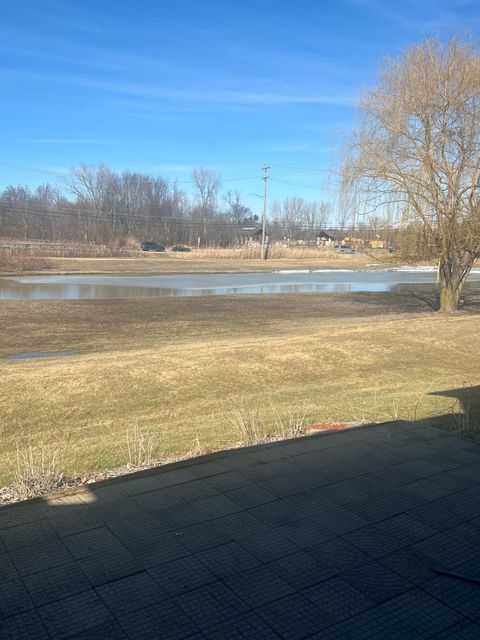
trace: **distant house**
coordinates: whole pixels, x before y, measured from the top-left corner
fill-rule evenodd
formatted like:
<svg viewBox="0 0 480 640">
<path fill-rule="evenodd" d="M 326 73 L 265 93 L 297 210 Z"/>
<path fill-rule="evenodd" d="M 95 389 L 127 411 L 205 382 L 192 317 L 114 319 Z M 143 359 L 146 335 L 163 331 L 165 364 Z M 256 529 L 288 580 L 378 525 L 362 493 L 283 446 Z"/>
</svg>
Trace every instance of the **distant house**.
<svg viewBox="0 0 480 640">
<path fill-rule="evenodd" d="M 240 230 L 239 236 L 239 240 L 240 244 L 261 243 L 262 235 L 262 227 L 245 227 Z"/>
<path fill-rule="evenodd" d="M 326 232 L 322 230 L 322 231 L 318 232 L 315 237 L 317 246 L 331 246 L 335 244 L 336 240 L 335 236 L 330 235 Z"/>
</svg>

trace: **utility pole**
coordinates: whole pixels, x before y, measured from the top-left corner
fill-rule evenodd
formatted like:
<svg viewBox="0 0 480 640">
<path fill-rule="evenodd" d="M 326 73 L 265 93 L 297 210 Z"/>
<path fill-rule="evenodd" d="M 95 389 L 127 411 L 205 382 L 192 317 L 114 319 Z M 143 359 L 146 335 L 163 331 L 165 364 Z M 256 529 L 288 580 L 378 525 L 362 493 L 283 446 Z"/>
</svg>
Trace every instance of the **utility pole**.
<svg viewBox="0 0 480 640">
<path fill-rule="evenodd" d="M 263 177 L 264 185 L 264 203 L 262 221 L 262 232 L 261 255 L 261 260 L 267 260 L 266 243 L 266 222 L 267 200 L 267 187 L 268 171 L 270 168 L 270 166 L 265 165 L 262 169 L 264 173 Z"/>
</svg>

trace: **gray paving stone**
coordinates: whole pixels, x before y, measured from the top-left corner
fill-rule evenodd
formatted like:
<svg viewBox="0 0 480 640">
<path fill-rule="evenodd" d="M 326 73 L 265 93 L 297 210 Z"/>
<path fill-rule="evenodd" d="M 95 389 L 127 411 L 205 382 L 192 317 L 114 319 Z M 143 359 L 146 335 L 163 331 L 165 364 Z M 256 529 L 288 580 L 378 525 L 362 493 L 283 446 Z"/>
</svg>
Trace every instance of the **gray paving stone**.
<svg viewBox="0 0 480 640">
<path fill-rule="evenodd" d="M 359 499 L 364 498 L 368 495 L 353 484 L 355 483 L 351 481 L 343 481 L 339 482 L 333 483 L 316 490 L 314 495 L 316 499 L 322 498 L 337 505 L 342 506 Z"/>
<path fill-rule="evenodd" d="M 434 566 L 446 569 L 452 569 L 459 565 L 479 559 L 480 555 L 480 550 L 466 542 L 462 542 L 445 534 L 440 533 L 414 545 L 412 549 L 431 558 Z"/>
<path fill-rule="evenodd" d="M 480 586 L 477 584 L 442 575 L 441 575 L 425 584 L 424 588 L 429 594 L 453 610 L 477 624 L 480 624 Z"/>
<path fill-rule="evenodd" d="M 315 519 L 304 518 L 276 528 L 276 531 L 286 538 L 290 540 L 302 549 L 307 549 L 331 538 L 336 533 L 324 524 Z"/>
<path fill-rule="evenodd" d="M 420 586 L 437 576 L 434 570 L 434 564 L 431 558 L 419 552 L 415 552 L 411 547 L 405 547 L 401 549 L 381 558 L 380 562 L 391 570 L 402 576 L 414 584 Z"/>
<path fill-rule="evenodd" d="M 212 572 L 219 578 L 223 578 L 243 570 L 255 567 L 260 564 L 260 560 L 246 550 L 243 546 L 235 542 L 220 546 L 204 551 L 198 553 L 197 558 Z"/>
<path fill-rule="evenodd" d="M 326 581 L 306 589 L 301 592 L 323 611 L 334 619 L 335 622 L 339 622 L 345 619 L 355 615 L 375 605 L 374 601 L 345 581 L 337 576 Z"/>
<path fill-rule="evenodd" d="M 163 511 L 162 516 L 166 524 L 172 529 L 176 529 L 228 515 L 242 510 L 242 507 L 228 498 L 226 494 L 201 499 L 191 503 L 182 505 Z"/>
<path fill-rule="evenodd" d="M 357 567 L 370 561 L 370 556 L 340 537 L 336 537 L 304 550 L 310 555 L 322 563 L 330 566 L 335 569 L 335 573 L 340 573 Z"/>
<path fill-rule="evenodd" d="M 9 551 L 43 543 L 58 540 L 58 536 L 56 532 L 47 520 L 41 520 L 33 526 L 29 523 L 16 526 L 0 530 L 0 538 L 6 549 Z"/>
<path fill-rule="evenodd" d="M 215 526 L 225 532 L 233 539 L 238 541 L 250 536 L 267 534 L 271 531 L 270 527 L 247 511 L 243 511 L 219 518 L 215 520 Z"/>
<path fill-rule="evenodd" d="M 360 514 L 351 511 L 348 504 L 345 508 L 339 506 L 328 509 L 319 514 L 319 521 L 327 530 L 331 530 L 332 534 L 341 535 L 361 528 L 367 525 L 369 521 Z"/>
<path fill-rule="evenodd" d="M 48 522 L 60 537 L 67 536 L 103 526 L 105 522 L 98 512 L 92 511 L 88 506 L 82 506 L 73 512 L 69 512 L 49 518 Z"/>
<path fill-rule="evenodd" d="M 248 605 L 252 608 L 258 607 L 288 595 L 295 593 L 295 589 L 268 566 L 261 565 L 251 569 L 233 574 L 224 578 L 225 584 Z"/>
<path fill-rule="evenodd" d="M 443 532 L 469 520 L 469 518 L 460 515 L 446 508 L 440 499 L 407 511 L 407 514 L 413 517 L 417 520 L 431 527 L 435 528 L 438 532 Z"/>
<path fill-rule="evenodd" d="M 392 484 L 396 487 L 399 487 L 410 483 L 423 477 L 422 475 L 417 473 L 409 468 L 405 468 L 403 463 L 400 463 L 374 469 L 371 473 L 376 476 Z"/>
<path fill-rule="evenodd" d="M 341 574 L 341 577 L 355 588 L 363 593 L 369 598 L 378 603 L 383 602 L 413 588 L 413 583 L 401 576 L 384 565 L 376 561 L 372 561 L 350 571 Z"/>
<path fill-rule="evenodd" d="M 436 635 L 432 636 L 432 640 L 478 640 L 480 637 L 480 626 L 470 621 L 463 621 L 452 626 Z"/>
<path fill-rule="evenodd" d="M 446 471 L 429 477 L 429 480 L 440 488 L 447 492 L 446 495 L 457 493 L 474 487 L 478 485 L 478 479 L 476 482 L 471 479 L 464 478 L 460 475 L 456 475 L 454 471 Z"/>
<path fill-rule="evenodd" d="M 297 468 L 293 462 L 287 459 L 285 459 L 267 463 L 259 464 L 239 470 L 240 473 L 252 481 L 257 482 L 269 479 L 288 475 L 295 472 Z"/>
<path fill-rule="evenodd" d="M 128 636 L 117 622 L 111 622 L 92 628 L 69 637 L 72 640 L 128 640 Z"/>
<path fill-rule="evenodd" d="M 2 583 L 0 589 L 0 620 L 4 618 L 28 611 L 32 611 L 35 607 L 21 579 L 17 578 L 4 583 Z"/>
<path fill-rule="evenodd" d="M 194 635 L 199 629 L 192 621 L 176 603 L 169 599 L 166 599 L 149 607 L 132 611 L 119 615 L 119 623 L 128 636 L 129 640 L 150 640 L 154 638 L 157 640 L 183 640 L 187 638 L 193 640 L 198 636 Z"/>
<path fill-rule="evenodd" d="M 65 545 L 61 541 L 51 542 L 42 543 L 42 544 L 26 547 L 13 551 L 10 556 L 19 574 L 23 576 L 38 572 L 64 564 L 72 562 L 72 557 Z"/>
<path fill-rule="evenodd" d="M 37 613 L 33 611 L 16 615 L 8 618 L 0 622 L 0 640 L 52 640 Z"/>
<path fill-rule="evenodd" d="M 297 590 L 300 590 L 316 584 L 331 577 L 337 573 L 337 569 L 327 562 L 321 562 L 305 552 L 301 551 L 291 555 L 280 559 L 273 562 L 268 565 L 277 575 L 290 584 Z"/>
<path fill-rule="evenodd" d="M 5 554 L 0 554 L 0 584 L 18 578 L 19 575 L 13 563 L 8 554 L 4 553 Z"/>
<path fill-rule="evenodd" d="M 212 627 L 204 631 L 204 637 L 208 640 L 279 640 L 280 636 L 276 633 L 257 615 L 253 612 L 249 612 Z"/>
<path fill-rule="evenodd" d="M 202 587 L 174 597 L 174 600 L 201 631 L 212 627 L 246 612 L 250 608 L 222 582 L 218 581 Z"/>
<path fill-rule="evenodd" d="M 239 488 L 236 488 L 228 492 L 228 498 L 237 503 L 245 509 L 254 507 L 268 502 L 277 500 L 277 496 L 266 488 L 258 484 L 254 485 L 243 486 Z"/>
<path fill-rule="evenodd" d="M 288 507 L 295 516 L 296 519 L 314 518 L 321 519 L 321 514 L 328 509 L 336 507 L 337 505 L 323 496 L 317 489 L 313 491 L 307 491 L 303 493 L 283 498 L 282 503 Z"/>
<path fill-rule="evenodd" d="M 158 538 L 155 542 L 143 543 L 136 544 L 132 543 L 126 546 L 128 549 L 142 565 L 145 569 L 183 557 L 191 553 L 189 549 L 181 543 L 181 536 L 175 536 L 174 532 L 164 534 Z"/>
<path fill-rule="evenodd" d="M 453 611 L 441 603 L 418 590 L 414 589 L 383 604 L 372 608 L 330 628 L 321 634 L 313 636 L 310 640 L 378 640 L 427 640 L 461 622 L 461 617 Z"/>
<path fill-rule="evenodd" d="M 258 615 L 277 633 L 283 638 L 290 640 L 303 640 L 324 629 L 328 628 L 333 622 L 333 618 L 324 612 L 306 597 L 300 594 L 295 594 L 263 606 L 256 610 Z"/>
<path fill-rule="evenodd" d="M 228 472 L 211 477 L 205 480 L 219 492 L 229 492 L 241 488 L 252 486 L 254 483 L 243 475 L 235 471 L 228 471 Z"/>
<path fill-rule="evenodd" d="M 90 506 L 90 510 L 96 515 L 100 516 L 101 520 L 106 523 L 110 523 L 115 522 L 132 519 L 142 515 L 145 513 L 143 506 L 139 502 L 137 497 L 129 497 L 121 499 L 115 500 L 100 504 L 94 504 Z"/>
<path fill-rule="evenodd" d="M 107 551 L 83 558 L 77 561 L 77 564 L 93 586 L 98 586 L 140 572 L 145 568 L 142 562 L 127 550 L 122 548 L 121 552 L 115 549 L 111 551 Z"/>
<path fill-rule="evenodd" d="M 48 632 L 53 640 L 60 640 L 89 629 L 97 627 L 104 623 L 113 621 L 113 617 L 94 590 L 90 590 L 41 607 L 38 610 L 40 617 Z"/>
<path fill-rule="evenodd" d="M 451 492 L 450 488 L 434 482 L 429 478 L 422 478 L 403 486 L 404 490 L 420 497 L 427 501 L 433 501 L 437 499 L 450 494 Z"/>
<path fill-rule="evenodd" d="M 297 515 L 289 503 L 278 498 L 276 501 L 266 503 L 250 509 L 247 511 L 253 516 L 265 524 L 271 527 L 276 527 L 295 522 Z"/>
<path fill-rule="evenodd" d="M 168 493 L 171 501 L 171 504 L 178 505 L 186 504 L 210 497 L 220 495 L 217 489 L 208 480 L 196 479 L 196 480 L 168 487 Z"/>
<path fill-rule="evenodd" d="M 121 551 L 123 546 L 121 543 L 108 528 L 105 526 L 64 537 L 62 540 L 74 558 L 77 559 L 83 558 L 109 550 L 113 549 Z"/>
<path fill-rule="evenodd" d="M 23 581 L 27 590 L 35 605 L 40 606 L 90 589 L 91 585 L 86 576 L 75 562 L 72 562 L 23 577 Z"/>
<path fill-rule="evenodd" d="M 292 554 L 300 550 L 299 546 L 273 529 L 269 531 L 251 535 L 247 537 L 242 538 L 239 542 L 247 551 L 263 563 L 267 563 Z"/>
<path fill-rule="evenodd" d="M 395 485 L 389 482 L 371 474 L 364 474 L 358 476 L 353 480 L 343 482 L 346 485 L 350 484 L 353 488 L 358 489 L 369 496 L 373 496 L 390 495 L 395 493 L 396 489 Z"/>
<path fill-rule="evenodd" d="M 298 494 L 310 489 L 311 483 L 308 478 L 298 473 L 290 473 L 290 474 L 273 478 L 270 478 L 260 481 L 259 484 L 270 493 L 277 497 L 281 498 Z"/>
<path fill-rule="evenodd" d="M 170 595 L 177 595 L 203 586 L 217 580 L 217 576 L 209 570 L 207 566 L 201 562 L 195 556 L 192 555 L 160 565 L 149 570 L 149 573 L 157 583 L 161 586 L 164 591 Z"/>
<path fill-rule="evenodd" d="M 419 502 L 422 504 L 423 500 L 417 496 L 409 495 L 405 492 L 402 493 L 394 492 L 388 495 L 374 496 L 349 503 L 344 507 L 365 520 L 371 522 L 378 522 L 413 509 L 417 507 Z"/>
<path fill-rule="evenodd" d="M 457 492 L 442 499 L 444 506 L 456 514 L 469 520 L 480 516 L 480 488 L 475 487 L 466 490 Z"/>
<path fill-rule="evenodd" d="M 108 527 L 117 539 L 126 545 L 142 543 L 156 542 L 167 530 L 160 520 L 147 513 L 132 520 L 110 523 Z"/>
<path fill-rule="evenodd" d="M 152 577 L 147 572 L 143 572 L 117 580 L 96 588 L 97 593 L 113 615 L 116 617 L 120 615 L 127 615 L 131 612 L 148 607 L 163 600 L 167 597 L 166 593 Z"/>
<path fill-rule="evenodd" d="M 186 547 L 193 553 L 232 542 L 232 538 L 223 530 L 217 527 L 214 522 L 207 521 L 176 530 L 173 532 L 185 547 Z"/>
<path fill-rule="evenodd" d="M 407 544 L 406 542 L 384 530 L 381 526 L 382 523 L 376 523 L 343 535 L 344 539 L 366 553 L 372 558 L 378 558 L 391 553 Z"/>
<path fill-rule="evenodd" d="M 48 508 L 45 504 L 39 503 L 29 504 L 27 506 L 21 504 L 17 504 L 1 508 L 0 511 L 0 530 L 8 528 L 29 522 L 38 522 L 46 517 L 48 512 Z"/>
</svg>

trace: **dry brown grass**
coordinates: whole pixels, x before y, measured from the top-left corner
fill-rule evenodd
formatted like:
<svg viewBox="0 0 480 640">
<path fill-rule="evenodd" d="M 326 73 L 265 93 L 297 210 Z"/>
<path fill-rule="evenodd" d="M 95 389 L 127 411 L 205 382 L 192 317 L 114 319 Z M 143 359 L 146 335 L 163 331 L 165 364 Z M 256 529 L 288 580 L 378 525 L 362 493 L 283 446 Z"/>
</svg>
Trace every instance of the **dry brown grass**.
<svg viewBox="0 0 480 640">
<path fill-rule="evenodd" d="M 272 433 L 279 418 L 287 426 L 290 414 L 306 411 L 303 424 L 395 418 L 416 419 L 448 411 L 452 400 L 431 393 L 479 384 L 478 365 L 471 352 L 480 332 L 480 315 L 473 305 L 470 312 L 447 318 L 433 314 L 421 300 L 392 294 L 294 295 L 95 301 L 7 301 L 0 308 L 1 356 L 18 352 L 81 349 L 78 355 L 58 360 L 0 361 L 1 388 L 0 413 L 3 429 L 0 457 L 1 483 L 13 480 L 18 432 L 28 432 L 34 444 L 39 434 L 55 448 L 69 436 L 68 458 L 61 471 L 69 476 L 125 464 L 125 453 L 118 444 L 135 425 L 146 434 L 161 428 L 162 437 L 147 454 L 152 457 L 168 458 L 183 455 L 195 448 L 204 450 L 231 445 L 241 439 L 226 417 L 224 403 L 236 404 L 246 398 L 249 408 L 259 407 L 265 428 Z"/>
<path fill-rule="evenodd" d="M 287 246 L 281 243 L 274 243 L 268 246 L 268 256 L 270 260 L 306 260 L 335 259 L 337 255 L 332 247 Z M 261 256 L 261 245 L 253 243 L 233 248 L 210 247 L 183 255 L 185 259 L 202 260 L 260 260 Z"/>
<path fill-rule="evenodd" d="M 53 265 L 51 261 L 41 257 L 33 256 L 22 251 L 7 249 L 0 249 L 0 273 L 21 273 L 33 271 L 41 271 L 51 269 Z"/>
<path fill-rule="evenodd" d="M 127 258 L 54 258 L 49 259 L 53 266 L 51 273 L 70 273 L 74 274 L 87 273 L 135 274 L 204 273 L 239 272 L 272 271 L 286 269 L 317 269 L 326 268 L 359 269 L 377 261 L 373 257 L 360 254 L 353 255 L 341 254 L 327 254 L 312 248 L 308 256 L 300 249 L 283 258 L 272 257 L 266 261 L 254 257 L 247 259 L 238 256 L 233 250 L 204 250 L 187 253 L 150 253 L 136 252 Z M 385 266 L 389 263 L 379 263 Z"/>
</svg>

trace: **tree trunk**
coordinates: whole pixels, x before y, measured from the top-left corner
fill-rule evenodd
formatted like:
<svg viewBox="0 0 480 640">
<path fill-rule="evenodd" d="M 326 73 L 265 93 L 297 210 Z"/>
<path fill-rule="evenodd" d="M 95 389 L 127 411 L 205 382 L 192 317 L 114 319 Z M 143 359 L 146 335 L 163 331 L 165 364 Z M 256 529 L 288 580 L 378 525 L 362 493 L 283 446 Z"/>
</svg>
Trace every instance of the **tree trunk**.
<svg viewBox="0 0 480 640">
<path fill-rule="evenodd" d="M 440 304 L 439 311 L 445 313 L 456 313 L 458 310 L 458 306 L 464 281 L 470 270 L 471 264 L 466 267 L 462 266 L 459 260 L 448 260 L 440 259 L 439 268 L 439 282 Z"/>
<path fill-rule="evenodd" d="M 458 310 L 458 305 L 460 297 L 460 289 L 452 286 L 452 282 L 448 282 L 448 283 L 440 281 L 440 306 L 439 311 L 445 313 L 456 313 Z"/>
</svg>

